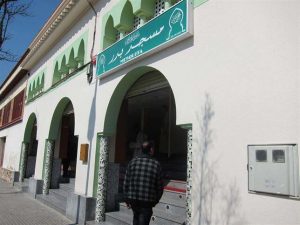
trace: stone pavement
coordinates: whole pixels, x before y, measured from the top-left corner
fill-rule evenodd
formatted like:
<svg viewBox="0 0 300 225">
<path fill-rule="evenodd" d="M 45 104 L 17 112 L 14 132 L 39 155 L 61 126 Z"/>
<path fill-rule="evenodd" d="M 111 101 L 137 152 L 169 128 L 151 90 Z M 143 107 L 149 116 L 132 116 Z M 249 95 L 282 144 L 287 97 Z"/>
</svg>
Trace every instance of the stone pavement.
<svg viewBox="0 0 300 225">
<path fill-rule="evenodd" d="M 11 186 L 11 184 L 5 182 L 0 179 L 0 225 L 73 225 L 71 221 L 59 213 L 48 207 L 42 204 L 25 193 L 20 192 Z"/>
</svg>

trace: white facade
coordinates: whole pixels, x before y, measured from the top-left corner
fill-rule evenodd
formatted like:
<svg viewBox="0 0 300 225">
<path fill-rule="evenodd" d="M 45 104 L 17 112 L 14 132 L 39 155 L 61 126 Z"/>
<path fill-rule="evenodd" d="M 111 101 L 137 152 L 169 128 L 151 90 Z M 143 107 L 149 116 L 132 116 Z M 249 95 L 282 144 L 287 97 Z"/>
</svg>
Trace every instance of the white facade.
<svg viewBox="0 0 300 225">
<path fill-rule="evenodd" d="M 24 134 L 20 131 L 24 129 L 24 123 L 18 122 L 2 128 L 0 131 L 0 135 L 1 141 L 5 140 L 3 145 L 2 145 L 4 153 L 3 154 L 3 161 L 2 168 L 8 169 L 10 171 L 18 171 L 19 169 L 20 153 L 21 145 Z M 21 79 L 15 87 L 10 90 L 2 100 L 0 104 L 0 108 L 4 110 L 4 106 L 10 102 L 13 98 L 23 90 L 26 88 L 27 77 Z M 17 73 L 21 71 L 17 70 L 12 74 L 12 78 L 17 75 Z M 3 84 L 1 92 L 7 87 Z"/>
<path fill-rule="evenodd" d="M 52 41 L 57 43 L 47 50 L 37 62 L 33 63 L 29 60 L 24 66 L 33 76 L 29 78 L 29 83 L 39 71 L 46 69 L 44 89 L 49 91 L 26 105 L 22 124 L 0 132 L 0 136 L 7 136 L 13 139 L 14 147 L 7 143 L 7 149 L 14 149 L 4 159 L 4 166 L 17 170 L 22 138 L 28 119 L 32 113 L 36 114 L 38 149 L 34 179 L 43 180 L 43 169 L 45 142 L 48 138 L 54 112 L 60 101 L 66 97 L 71 100 L 74 109 L 75 121 L 74 135 L 78 135 L 78 152 L 82 143 L 89 144 L 89 162 L 81 162 L 77 153 L 75 193 L 80 195 L 93 196 L 97 133 L 103 132 L 108 107 L 114 93 L 122 79 L 130 74 L 134 69 L 145 66 L 153 68 L 161 72 L 168 81 L 173 92 L 176 105 L 176 125 L 193 124 L 192 224 L 225 224 L 229 225 L 253 224 L 292 225 L 300 223 L 300 203 L 298 199 L 273 195 L 248 193 L 247 146 L 255 144 L 265 145 L 272 144 L 298 144 L 300 140 L 299 131 L 299 89 L 299 19 L 300 1 L 207 1 L 194 9 L 194 32 L 193 36 L 115 72 L 104 78 L 94 78 L 90 85 L 86 79 L 87 68 L 50 90 L 56 58 L 84 33 L 88 33 L 85 61 L 88 62 L 93 40 L 94 16 L 92 9 L 88 11 L 57 40 Z M 119 1 L 97 1 L 95 7 L 97 14 L 97 28 L 94 55 L 101 53 L 101 19 Z M 202 128 L 206 121 L 209 125 L 206 131 L 212 135 L 206 138 L 210 143 L 206 149 L 203 144 L 205 132 Z M 205 113 L 212 113 L 212 117 L 204 121 L 205 105 L 212 107 Z M 109 160 L 113 161 L 112 153 Z M 115 140 L 115 133 L 111 140 Z"/>
</svg>

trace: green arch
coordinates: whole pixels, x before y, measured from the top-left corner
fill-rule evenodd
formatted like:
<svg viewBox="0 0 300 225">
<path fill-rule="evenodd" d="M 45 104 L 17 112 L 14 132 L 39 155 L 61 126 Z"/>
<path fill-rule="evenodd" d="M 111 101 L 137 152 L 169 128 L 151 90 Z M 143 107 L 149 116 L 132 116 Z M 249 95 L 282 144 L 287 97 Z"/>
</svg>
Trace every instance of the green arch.
<svg viewBox="0 0 300 225">
<path fill-rule="evenodd" d="M 77 56 L 76 59 L 77 61 L 79 66 L 83 66 L 84 65 L 85 49 L 85 44 L 83 39 L 81 39 L 80 44 L 78 50 Z"/>
<path fill-rule="evenodd" d="M 65 97 L 61 99 L 56 107 L 56 108 L 53 114 L 52 118 L 49 132 L 48 139 L 52 140 L 56 140 L 58 136 L 59 130 L 60 125 L 63 113 L 69 103 L 72 104 L 73 109 L 74 108 L 72 103 L 70 99 L 67 97 Z"/>
<path fill-rule="evenodd" d="M 52 81 L 53 84 L 57 83 L 60 79 L 60 75 L 58 63 L 56 60 L 55 67 L 53 77 L 53 83 Z"/>
<path fill-rule="evenodd" d="M 31 142 L 30 141 L 33 127 L 37 120 L 36 117 L 35 113 L 31 113 L 31 114 L 28 119 L 27 122 L 25 129 L 23 141 L 27 143 Z"/>
<path fill-rule="evenodd" d="M 160 72 L 156 69 L 151 67 L 146 66 L 142 66 L 135 69 L 134 69 L 125 75 L 119 83 L 114 91 L 109 103 L 106 111 L 103 132 L 106 135 L 111 135 L 115 134 L 119 113 L 121 106 L 122 103 L 127 92 L 136 81 L 142 76 L 146 73 L 153 71 L 157 71 Z"/>
<path fill-rule="evenodd" d="M 32 95 L 34 96 L 36 93 L 36 82 L 34 79 L 32 89 Z"/>
<path fill-rule="evenodd" d="M 108 47 L 113 44 L 116 40 L 117 29 L 114 28 L 114 24 L 113 17 L 111 16 L 109 16 L 107 20 L 105 25 L 105 29 L 103 41 L 103 49 L 107 48 Z"/>
<path fill-rule="evenodd" d="M 41 90 L 43 90 L 44 86 L 44 74 L 43 72 L 41 79 Z"/>
<path fill-rule="evenodd" d="M 133 27 L 134 18 L 133 9 L 131 2 L 127 1 L 124 6 L 121 13 L 120 18 L 120 23 L 115 27 L 119 30 L 123 32 L 128 32 L 132 31 Z"/>
<path fill-rule="evenodd" d="M 37 86 L 36 87 L 37 91 L 35 92 L 39 93 L 41 88 L 40 77 L 38 77 L 37 80 Z"/>
<path fill-rule="evenodd" d="M 59 72 L 63 74 L 67 74 L 68 73 L 68 69 L 66 63 L 66 56 L 64 55 L 61 62 L 61 66 Z"/>
<path fill-rule="evenodd" d="M 77 63 L 75 59 L 75 57 L 74 48 L 72 48 L 70 53 L 67 65 L 69 68 L 73 68 L 73 69 L 77 67 Z"/>
<path fill-rule="evenodd" d="M 138 16 L 142 18 L 146 18 L 147 20 L 153 17 L 154 16 L 155 0 L 130 0 L 132 4 L 133 9 L 133 13 Z"/>
</svg>

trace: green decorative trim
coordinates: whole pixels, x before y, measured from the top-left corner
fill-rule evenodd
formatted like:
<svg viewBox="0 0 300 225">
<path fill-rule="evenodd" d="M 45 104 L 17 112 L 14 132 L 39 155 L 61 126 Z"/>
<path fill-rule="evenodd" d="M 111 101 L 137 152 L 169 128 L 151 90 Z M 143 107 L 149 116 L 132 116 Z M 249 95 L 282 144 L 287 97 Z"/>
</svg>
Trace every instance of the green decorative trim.
<svg viewBox="0 0 300 225">
<path fill-rule="evenodd" d="M 144 22 L 149 20 L 154 17 L 155 5 L 156 0 L 130 0 L 124 1 L 124 0 L 118 2 L 113 8 L 102 17 L 102 24 L 100 48 L 103 50 L 111 45 L 116 42 L 116 34 L 119 30 L 123 35 L 127 33 L 132 31 L 133 27 L 134 20 L 134 16 L 141 18 Z M 176 4 L 176 0 L 166 0 L 166 10 L 173 5 Z"/>
<path fill-rule="evenodd" d="M 89 61 L 88 63 L 77 69 L 64 78 L 53 85 L 48 89 L 45 91 L 40 92 L 39 94 L 30 99 L 26 101 L 26 105 L 27 105 L 44 95 L 47 94 L 53 90 L 59 87 L 64 84 L 67 80 L 69 81 L 72 79 L 70 78 L 75 78 L 77 76 L 82 74 L 83 73 L 79 73 L 91 63 Z"/>
<path fill-rule="evenodd" d="M 105 116 L 104 127 L 103 131 L 105 135 L 110 134 L 115 134 L 117 122 L 118 120 L 119 110 L 120 110 L 123 99 L 129 89 L 134 83 L 135 81 L 146 73 L 151 71 L 155 71 L 155 69 L 151 67 L 143 66 L 144 67 L 139 67 L 131 71 L 124 76 L 115 89 L 115 90 L 109 102 Z"/>
<path fill-rule="evenodd" d="M 194 8 L 198 7 L 199 6 L 208 1 L 209 0 L 194 0 Z"/>
<path fill-rule="evenodd" d="M 56 84 L 58 82 L 63 79 L 78 68 L 83 66 L 87 60 L 87 47 L 88 35 L 88 31 L 84 31 L 86 32 L 84 33 L 80 36 L 70 45 L 61 53 L 54 59 L 54 68 L 53 75 L 52 84 Z"/>
<path fill-rule="evenodd" d="M 48 138 L 52 140 L 57 140 L 60 126 L 62 116 L 65 109 L 70 102 L 72 104 L 71 100 L 67 97 L 63 97 L 59 102 L 57 105 L 52 117 L 51 122 L 51 123 L 49 131 Z"/>
<path fill-rule="evenodd" d="M 31 113 L 31 114 L 28 119 L 27 122 L 25 129 L 23 140 L 23 142 L 31 143 L 30 142 L 31 136 L 33 127 L 37 119 L 36 120 L 36 116 L 35 113 Z"/>
<path fill-rule="evenodd" d="M 46 69 L 44 69 L 39 72 L 35 74 L 34 74 L 32 79 L 30 79 L 29 84 L 27 90 L 27 100 L 29 100 L 35 97 L 40 94 L 43 90 L 44 89 L 44 85 L 45 79 Z"/>
<path fill-rule="evenodd" d="M 99 172 L 99 165 L 100 149 L 100 140 L 101 136 L 103 136 L 102 132 L 97 134 L 96 147 L 95 161 L 94 174 L 93 191 L 93 197 L 97 197 L 98 180 Z"/>
</svg>

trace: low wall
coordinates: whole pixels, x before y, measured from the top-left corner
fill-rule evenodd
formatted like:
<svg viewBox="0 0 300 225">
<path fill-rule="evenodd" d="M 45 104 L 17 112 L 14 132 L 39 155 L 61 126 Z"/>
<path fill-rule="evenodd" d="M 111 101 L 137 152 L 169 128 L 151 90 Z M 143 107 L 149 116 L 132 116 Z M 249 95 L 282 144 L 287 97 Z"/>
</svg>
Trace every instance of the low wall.
<svg viewBox="0 0 300 225">
<path fill-rule="evenodd" d="M 18 172 L 3 168 L 0 168 L 0 179 L 1 179 L 7 182 L 12 183 L 18 180 Z"/>
</svg>

